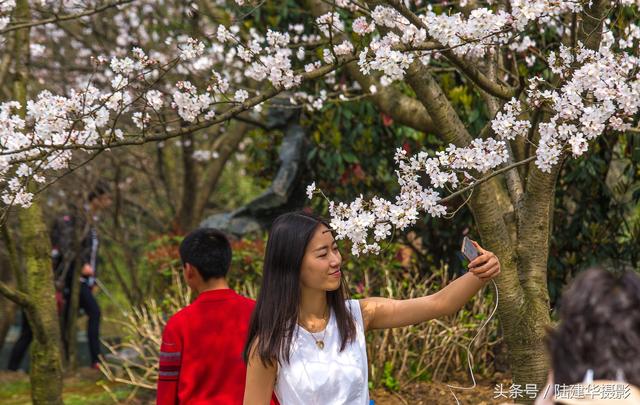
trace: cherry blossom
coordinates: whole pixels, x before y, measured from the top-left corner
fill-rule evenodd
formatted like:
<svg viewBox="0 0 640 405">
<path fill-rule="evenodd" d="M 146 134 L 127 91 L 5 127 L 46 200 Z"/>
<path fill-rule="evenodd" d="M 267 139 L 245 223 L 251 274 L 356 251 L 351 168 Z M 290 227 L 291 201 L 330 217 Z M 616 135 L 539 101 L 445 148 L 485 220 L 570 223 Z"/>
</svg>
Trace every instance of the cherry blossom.
<svg viewBox="0 0 640 405">
<path fill-rule="evenodd" d="M 443 216 L 447 211 L 439 201 L 450 191 L 459 189 L 509 162 L 508 142 L 521 137 L 532 146 L 538 169 L 548 171 L 566 157 L 587 154 L 591 142 L 606 131 L 622 131 L 634 124 L 640 105 L 639 63 L 634 46 L 640 38 L 640 29 L 632 22 L 620 31 L 608 22 L 599 49 L 593 51 L 580 44 L 557 41 L 545 48 L 540 45 L 541 29 L 560 37 L 569 30 L 562 21 L 570 14 L 580 12 L 587 2 L 575 0 L 511 0 L 508 7 L 476 6 L 464 11 L 456 5 L 420 8 L 411 20 L 390 5 L 364 6 L 348 0 L 337 0 L 333 9 L 309 22 L 290 24 L 287 30 L 269 27 L 261 31 L 230 18 L 233 23 L 202 22 L 202 32 L 160 34 L 144 21 L 154 15 L 156 3 L 150 0 L 141 0 L 138 4 L 118 7 L 112 19 L 116 43 L 100 55 L 71 40 L 67 49 L 77 64 L 92 67 L 60 86 L 42 81 L 43 90 L 27 101 L 25 119 L 18 114 L 20 105 L 12 100 L 0 104 L 0 172 L 4 185 L 2 196 L 4 203 L 28 205 L 33 197 L 24 188 L 29 180 L 44 181 L 46 171 L 67 169 L 75 148 L 87 152 L 124 140 L 136 140 L 149 131 L 175 131 L 183 125 L 205 125 L 233 108 L 250 109 L 257 115 L 269 104 L 268 97 L 252 102 L 261 95 L 283 93 L 294 104 L 315 112 L 329 103 L 348 101 L 353 95 L 376 95 L 382 87 L 405 79 L 408 70 L 416 60 L 426 66 L 441 66 L 458 57 L 462 63 L 479 64 L 503 51 L 529 67 L 545 64 L 545 73 L 515 78 L 503 72 L 494 80 L 514 86 L 524 85 L 524 91 L 504 98 L 490 124 L 490 137 L 474 139 L 466 148 L 448 144 L 436 151 L 421 151 L 410 157 L 400 151 L 396 156 L 400 192 L 392 201 L 363 197 L 351 203 L 330 203 L 332 222 L 340 235 L 352 239 L 356 252 L 375 252 L 392 230 L 408 228 L 422 215 Z M 67 33 L 52 23 L 32 28 L 32 58 L 46 61 L 53 53 L 47 42 L 67 38 Z M 373 82 L 357 87 L 336 79 L 334 67 L 356 58 L 360 72 Z M 15 0 L 0 3 L 0 30 L 10 26 Z M 168 2 L 166 13 L 182 17 L 194 11 L 191 4 Z M 71 2 L 55 12 L 83 11 L 87 5 Z M 306 87 L 302 77 L 322 70 L 316 82 Z M 543 119 L 533 123 L 530 111 L 543 108 Z M 213 158 L 212 152 L 196 150 L 195 159 Z M 638 1 L 620 0 L 620 6 L 638 7 Z M 168 114 L 173 120 L 164 125 L 159 117 Z M 47 1 L 41 7 L 55 7 Z"/>
</svg>

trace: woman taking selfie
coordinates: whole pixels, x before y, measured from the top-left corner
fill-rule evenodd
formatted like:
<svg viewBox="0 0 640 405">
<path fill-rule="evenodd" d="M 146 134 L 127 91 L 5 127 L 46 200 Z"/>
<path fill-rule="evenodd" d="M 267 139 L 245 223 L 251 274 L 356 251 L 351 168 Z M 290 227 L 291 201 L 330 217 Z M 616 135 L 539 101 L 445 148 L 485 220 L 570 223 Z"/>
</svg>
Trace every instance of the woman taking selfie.
<svg viewBox="0 0 640 405">
<path fill-rule="evenodd" d="M 469 272 L 455 280 L 438 292 L 424 297 L 402 300 L 374 297 L 357 300 L 348 300 L 348 289 L 341 273 L 342 258 L 328 224 L 318 217 L 302 212 L 283 214 L 274 221 L 266 247 L 262 285 L 252 317 L 245 352 L 247 371 L 244 405 L 268 404 L 273 391 L 282 405 L 347 404 L 369 405 L 367 359 L 364 334 L 369 330 L 402 327 L 455 313 L 492 278 L 500 274 L 500 265 L 496 256 L 474 243 L 480 255 L 469 264 Z"/>
</svg>

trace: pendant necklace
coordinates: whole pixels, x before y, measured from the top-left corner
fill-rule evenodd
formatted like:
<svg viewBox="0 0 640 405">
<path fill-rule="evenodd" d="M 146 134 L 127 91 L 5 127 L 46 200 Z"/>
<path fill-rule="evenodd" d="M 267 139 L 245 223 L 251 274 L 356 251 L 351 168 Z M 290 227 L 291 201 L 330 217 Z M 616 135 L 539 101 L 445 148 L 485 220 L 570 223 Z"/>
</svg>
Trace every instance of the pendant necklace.
<svg viewBox="0 0 640 405">
<path fill-rule="evenodd" d="M 323 350 L 325 345 L 324 343 L 324 339 L 326 334 L 326 331 L 328 327 L 328 318 L 325 325 L 325 328 L 321 339 L 317 340 L 312 331 L 310 333 L 315 342 L 316 346 L 319 350 Z"/>
</svg>

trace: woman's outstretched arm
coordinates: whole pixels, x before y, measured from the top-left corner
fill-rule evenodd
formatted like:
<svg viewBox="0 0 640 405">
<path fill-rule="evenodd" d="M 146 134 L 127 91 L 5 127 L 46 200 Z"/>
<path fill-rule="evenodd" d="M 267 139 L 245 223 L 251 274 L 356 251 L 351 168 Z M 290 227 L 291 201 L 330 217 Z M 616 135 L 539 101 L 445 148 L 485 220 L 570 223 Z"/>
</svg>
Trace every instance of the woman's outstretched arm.
<svg viewBox="0 0 640 405">
<path fill-rule="evenodd" d="M 276 378 L 276 366 L 266 366 L 261 360 L 256 350 L 256 344 L 254 344 L 250 352 L 247 367 L 246 381 L 243 405 L 269 405 L 271 400 Z"/>
<path fill-rule="evenodd" d="M 436 293 L 423 297 L 404 300 L 398 300 L 376 297 L 361 299 L 360 303 L 366 330 L 402 327 L 426 321 L 455 313 L 489 281 L 500 273 L 500 264 L 498 258 L 491 252 L 485 250 L 475 242 L 473 243 L 481 254 L 469 264 L 469 272 L 453 281 Z"/>
</svg>

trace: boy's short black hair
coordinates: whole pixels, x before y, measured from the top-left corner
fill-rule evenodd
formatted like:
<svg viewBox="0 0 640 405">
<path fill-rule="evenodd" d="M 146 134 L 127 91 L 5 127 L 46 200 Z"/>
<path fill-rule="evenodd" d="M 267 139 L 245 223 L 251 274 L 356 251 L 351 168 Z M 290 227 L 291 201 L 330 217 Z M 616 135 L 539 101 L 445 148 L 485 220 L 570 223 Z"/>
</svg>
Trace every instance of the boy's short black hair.
<svg viewBox="0 0 640 405">
<path fill-rule="evenodd" d="M 188 234 L 181 243 L 179 249 L 181 260 L 184 266 L 187 262 L 195 267 L 204 281 L 214 278 L 220 278 L 225 277 L 230 267 L 232 254 L 230 244 L 228 239 L 223 232 L 212 228 L 200 228 Z"/>
</svg>

